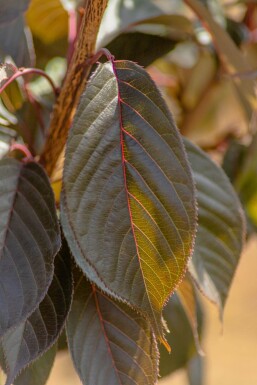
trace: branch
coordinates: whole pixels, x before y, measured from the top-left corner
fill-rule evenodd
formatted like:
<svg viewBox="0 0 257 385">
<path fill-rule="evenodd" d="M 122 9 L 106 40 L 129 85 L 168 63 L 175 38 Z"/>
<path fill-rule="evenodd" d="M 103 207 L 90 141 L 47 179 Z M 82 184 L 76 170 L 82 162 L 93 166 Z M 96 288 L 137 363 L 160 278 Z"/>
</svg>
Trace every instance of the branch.
<svg viewBox="0 0 257 385">
<path fill-rule="evenodd" d="M 85 87 L 86 82 L 92 66 L 91 62 L 87 60 L 94 55 L 97 35 L 104 11 L 107 5 L 108 0 L 87 0 L 83 17 L 75 49 L 68 72 L 59 96 L 53 110 L 48 137 L 42 154 L 39 162 L 44 166 L 50 176 L 54 169 L 56 163 L 65 145 L 68 133 L 72 120 L 79 98 Z"/>
</svg>

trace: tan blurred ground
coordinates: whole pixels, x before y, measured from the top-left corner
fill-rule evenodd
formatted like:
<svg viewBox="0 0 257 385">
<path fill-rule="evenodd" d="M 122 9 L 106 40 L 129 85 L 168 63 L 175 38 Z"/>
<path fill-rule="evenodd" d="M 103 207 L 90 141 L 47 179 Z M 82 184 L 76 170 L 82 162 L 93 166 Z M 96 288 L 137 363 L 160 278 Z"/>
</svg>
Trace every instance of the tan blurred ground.
<svg viewBox="0 0 257 385">
<path fill-rule="evenodd" d="M 225 311 L 224 322 L 223 335 L 221 335 L 221 327 L 219 323 L 216 309 L 211 305 L 207 304 L 207 325 L 206 336 L 204 344 L 204 349 L 206 353 L 207 377 L 204 385 L 257 385 L 257 238 L 248 243 L 236 274 L 228 301 Z M 58 358 L 51 376 L 47 385 L 76 385 L 81 383 L 74 373 L 67 355 L 61 354 Z M 187 385 L 183 373 L 178 373 L 169 379 L 161 380 L 159 385 Z"/>
</svg>

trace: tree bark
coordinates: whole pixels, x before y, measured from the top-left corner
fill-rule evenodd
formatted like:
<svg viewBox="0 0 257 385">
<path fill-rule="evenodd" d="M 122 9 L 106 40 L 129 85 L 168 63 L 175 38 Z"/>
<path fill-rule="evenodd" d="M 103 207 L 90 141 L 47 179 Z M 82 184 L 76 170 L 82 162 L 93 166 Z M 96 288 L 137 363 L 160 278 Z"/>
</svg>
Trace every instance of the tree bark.
<svg viewBox="0 0 257 385">
<path fill-rule="evenodd" d="M 95 52 L 95 47 L 97 35 L 102 18 L 108 2 L 108 0 L 87 0 L 85 4 L 84 12 L 79 33 L 74 52 L 66 77 L 59 96 L 54 106 L 47 139 L 43 152 L 40 158 L 40 162 L 45 168 L 49 176 L 51 176 L 57 161 L 66 143 L 68 133 L 79 98 L 85 87 L 87 79 L 92 65 L 86 62 Z"/>
</svg>

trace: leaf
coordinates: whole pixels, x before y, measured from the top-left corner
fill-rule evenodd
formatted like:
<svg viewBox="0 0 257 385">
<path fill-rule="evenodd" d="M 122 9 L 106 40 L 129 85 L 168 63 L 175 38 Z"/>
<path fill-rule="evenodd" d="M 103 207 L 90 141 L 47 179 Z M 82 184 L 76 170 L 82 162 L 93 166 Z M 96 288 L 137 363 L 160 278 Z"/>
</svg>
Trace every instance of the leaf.
<svg viewBox="0 0 257 385">
<path fill-rule="evenodd" d="M 128 27 L 146 20 L 161 16 L 168 13 L 172 14 L 177 13 L 181 5 L 179 2 L 167 0 L 132 0 L 129 2 L 122 0 L 114 0 L 109 2 L 103 18 L 101 24 L 98 36 L 98 40 L 97 47 L 105 47 L 111 40 L 122 32 L 126 31 Z"/>
<path fill-rule="evenodd" d="M 126 305 L 118 302 L 112 299 L 88 282 L 84 276 L 80 272 L 75 290 L 73 302 L 66 327 L 69 347 L 75 367 L 83 384 L 90 385 L 103 385 L 107 384 L 118 385 L 152 385 L 156 383 L 158 371 L 158 354 L 157 345 L 149 323 L 137 313 Z"/>
<path fill-rule="evenodd" d="M 130 33 L 121 34 L 110 43 L 107 48 L 117 59 L 120 58 L 128 60 L 134 60 L 138 63 L 143 66 L 148 66 L 155 60 L 164 55 L 170 51 L 174 48 L 176 42 L 168 38 L 164 37 L 158 36 L 137 32 L 128 32 Z M 153 46 L 155 48 L 153 51 Z"/>
<path fill-rule="evenodd" d="M 56 355 L 57 347 L 58 346 L 54 345 L 31 365 L 21 372 L 21 373 L 14 382 L 14 385 L 44 385 L 46 382 L 50 374 L 54 361 Z"/>
<path fill-rule="evenodd" d="M 60 237 L 53 194 L 47 177 L 41 166 L 33 162 L 21 163 L 13 159 L 1 159 L 0 164 L 0 193 L 1 199 L 0 234 L 0 337 L 8 330 L 18 324 L 31 314 L 44 297 L 52 280 L 53 272 L 53 260 L 60 246 Z"/>
<path fill-rule="evenodd" d="M 10 111 L 14 112 L 16 109 L 21 108 L 23 102 L 23 98 L 18 84 L 14 81 L 12 81 L 8 86 L 1 94 L 1 98 L 5 106 L 7 106 L 9 110 Z M 0 88 L 4 86 L 18 71 L 18 68 L 16 67 L 11 63 L 3 63 L 5 64 L 0 64 Z"/>
<path fill-rule="evenodd" d="M 196 355 L 190 359 L 187 365 L 187 371 L 188 385 L 204 385 L 205 381 L 204 371 L 205 363 L 203 357 L 200 356 L 200 355 Z"/>
<path fill-rule="evenodd" d="M 3 63 L 5 64 L 0 64 L 0 87 L 4 86 L 9 79 L 18 71 L 17 67 L 10 63 Z"/>
<path fill-rule="evenodd" d="M 174 290 L 184 274 L 191 251 L 195 232 L 196 219 L 194 189 L 190 171 L 178 131 L 168 109 L 155 85 L 149 76 L 142 68 L 131 62 L 119 61 L 100 65 L 81 100 L 67 145 L 61 201 L 61 219 L 65 235 L 76 261 L 88 277 L 107 293 L 125 301 L 150 319 L 158 336 L 162 338 L 161 312 L 164 304 Z"/>
<path fill-rule="evenodd" d="M 22 15 L 7 24 L 0 25 L 0 60 L 1 62 L 5 61 L 5 56 L 11 56 L 13 60 L 18 67 L 29 67 L 33 65 L 34 59 L 34 52 L 32 39 L 29 31 L 24 25 L 24 18 Z"/>
<path fill-rule="evenodd" d="M 192 330 L 189 320 L 176 292 L 170 299 L 167 305 L 164 309 L 164 317 L 170 332 L 167 337 L 168 341 L 172 348 L 171 354 L 168 354 L 166 350 L 161 346 L 160 349 L 160 373 L 161 377 L 169 375 L 179 369 L 186 368 L 191 360 L 198 355 Z M 198 334 L 201 336 L 204 324 L 204 316 L 199 298 L 196 297 Z"/>
<path fill-rule="evenodd" d="M 195 289 L 189 274 L 187 274 L 184 278 L 182 282 L 181 282 L 177 291 L 177 294 L 188 318 L 189 323 L 191 327 L 194 338 L 196 348 L 199 355 L 204 355 L 201 347 L 200 340 L 198 332 L 197 307 L 197 299 Z"/>
<path fill-rule="evenodd" d="M 50 44 L 68 35 L 68 15 L 61 4 L 60 0 L 44 0 L 43 2 L 40 0 L 32 0 L 28 11 L 26 14 L 26 18 L 28 25 L 35 36 L 39 38 L 42 42 L 46 44 Z"/>
<path fill-rule="evenodd" d="M 245 230 L 243 213 L 239 200 L 223 170 L 214 163 L 204 152 L 187 140 L 184 140 L 186 149 L 193 172 L 193 176 L 196 183 L 198 206 L 199 211 L 198 216 L 199 223 L 194 252 L 190 265 L 190 272 L 198 285 L 205 295 L 219 306 L 222 313 L 226 300 L 239 259 L 242 250 Z"/>
<path fill-rule="evenodd" d="M 38 307 L 27 320 L 14 329 L 7 332 L 3 337 L 2 342 L 6 360 L 7 368 L 8 368 L 6 385 L 11 385 L 21 370 L 25 368 L 39 357 L 55 343 L 61 332 L 70 308 L 72 295 L 72 286 L 71 267 L 69 251 L 65 245 L 55 258 L 55 271 L 53 280 L 45 297 Z M 24 374 L 23 379 L 33 374 L 28 372 L 28 375 Z"/>
<path fill-rule="evenodd" d="M 24 370 L 21 373 L 14 382 L 14 385 L 44 385 L 48 378 L 53 365 L 56 354 L 57 349 L 57 345 L 55 344 L 37 360 Z M 5 373 L 7 372 L 6 366 L 4 361 L 4 357 L 1 344 L 0 347 L 0 363 L 2 368 Z"/>
<path fill-rule="evenodd" d="M 22 15 L 27 9 L 29 5 L 30 1 L 31 0 L 7 0 L 9 1 L 4 0 L 0 0 L 0 7 L 1 11 L 0 16 L 0 24 L 4 24 L 12 21 Z"/>
</svg>

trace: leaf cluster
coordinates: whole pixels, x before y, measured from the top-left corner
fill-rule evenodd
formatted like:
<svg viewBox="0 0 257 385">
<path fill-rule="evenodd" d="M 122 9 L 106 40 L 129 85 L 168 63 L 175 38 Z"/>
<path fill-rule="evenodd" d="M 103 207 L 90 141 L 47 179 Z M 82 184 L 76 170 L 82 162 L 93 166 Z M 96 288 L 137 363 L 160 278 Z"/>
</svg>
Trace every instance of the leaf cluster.
<svg viewBox="0 0 257 385">
<path fill-rule="evenodd" d="M 87 17 L 97 14 L 95 2 L 46 0 L 43 5 L 41 1 L 1 1 L 0 32 L 0 56 L 2 63 L 0 70 L 0 181 L 0 364 L 6 375 L 5 385 L 46 384 L 64 330 L 75 368 L 83 384 L 98 384 L 127 385 L 156 384 L 159 375 L 164 376 L 180 368 L 187 368 L 190 383 L 202 382 L 202 372 L 192 370 L 193 366 L 201 367 L 201 342 L 204 319 L 200 298 L 201 293 L 218 306 L 221 318 L 243 245 L 245 234 L 245 221 L 240 198 L 250 214 L 257 190 L 254 185 L 248 197 L 248 181 L 255 169 L 251 165 L 256 145 L 254 135 L 249 154 L 241 144 L 233 154 L 234 142 L 225 131 L 216 139 L 206 130 L 208 110 L 204 116 L 206 99 L 235 94 L 248 125 L 254 110 L 254 93 L 252 82 L 241 74 L 249 70 L 242 53 L 243 36 L 234 36 L 235 25 L 218 5 L 214 12 L 208 1 L 190 0 L 176 2 L 134 1 L 130 9 L 126 2 L 110 0 L 100 26 L 98 37 L 85 37 L 85 51 L 90 38 L 95 39 L 99 53 L 76 67 L 78 41 Z M 54 172 L 48 176 L 45 152 L 50 141 L 57 144 L 59 138 L 48 128 L 56 115 L 62 116 L 54 97 L 60 98 L 72 67 L 77 77 L 90 73 L 74 115 L 63 155 L 55 166 Z M 226 139 L 226 152 L 223 158 L 224 171 L 197 143 L 220 156 L 220 143 Z M 171 103 L 178 114 L 179 130 L 170 111 Z M 188 55 L 189 63 L 183 63 L 183 52 Z M 194 11 L 197 20 L 188 13 L 188 6 Z"/>
</svg>

